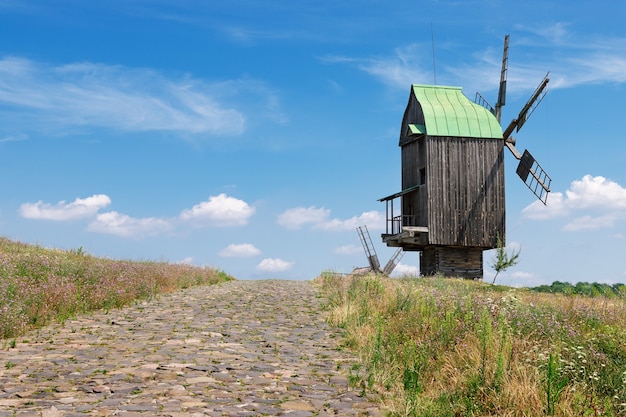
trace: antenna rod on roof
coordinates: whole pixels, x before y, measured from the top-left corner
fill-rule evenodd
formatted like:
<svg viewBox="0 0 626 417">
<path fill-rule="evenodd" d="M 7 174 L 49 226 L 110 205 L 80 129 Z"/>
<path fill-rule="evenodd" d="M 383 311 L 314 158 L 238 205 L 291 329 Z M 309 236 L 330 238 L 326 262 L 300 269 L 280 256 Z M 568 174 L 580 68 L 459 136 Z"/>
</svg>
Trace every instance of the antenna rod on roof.
<svg viewBox="0 0 626 417">
<path fill-rule="evenodd" d="M 431 20 L 431 38 L 432 46 L 433 64 L 434 84 L 435 85 L 437 85 L 436 74 L 436 68 L 435 49 L 434 34 L 432 22 Z"/>
</svg>

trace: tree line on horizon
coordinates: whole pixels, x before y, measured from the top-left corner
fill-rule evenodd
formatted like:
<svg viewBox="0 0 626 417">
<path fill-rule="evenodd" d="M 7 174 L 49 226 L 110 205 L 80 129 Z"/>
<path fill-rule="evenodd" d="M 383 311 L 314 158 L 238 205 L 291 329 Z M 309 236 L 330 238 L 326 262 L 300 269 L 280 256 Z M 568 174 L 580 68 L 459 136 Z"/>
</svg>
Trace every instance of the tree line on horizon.
<svg viewBox="0 0 626 417">
<path fill-rule="evenodd" d="M 549 285 L 541 285 L 530 289 L 534 291 L 549 293 L 560 293 L 570 295 L 580 295 L 594 297 L 626 297 L 626 284 L 620 283 L 616 283 L 612 285 L 603 283 L 593 282 L 579 282 L 575 284 L 567 282 L 556 281 Z"/>
</svg>

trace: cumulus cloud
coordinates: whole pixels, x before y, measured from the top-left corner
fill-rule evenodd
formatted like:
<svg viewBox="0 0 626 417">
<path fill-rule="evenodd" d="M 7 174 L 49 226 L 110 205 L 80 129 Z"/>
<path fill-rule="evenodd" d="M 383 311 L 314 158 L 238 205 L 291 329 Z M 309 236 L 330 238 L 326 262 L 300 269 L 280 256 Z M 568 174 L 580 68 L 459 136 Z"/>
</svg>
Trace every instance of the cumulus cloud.
<svg viewBox="0 0 626 417">
<path fill-rule="evenodd" d="M 296 230 L 309 223 L 313 229 L 319 229 L 331 231 L 337 231 L 354 230 L 359 226 L 366 225 L 371 229 L 383 229 L 385 222 L 383 214 L 376 211 L 365 212 L 360 215 L 345 219 L 330 219 L 330 210 L 323 208 L 318 208 L 314 206 L 306 207 L 298 207 L 287 210 L 278 216 L 277 222 L 282 226 L 289 229 Z"/>
<path fill-rule="evenodd" d="M 137 218 L 115 211 L 100 213 L 98 212 L 112 203 L 108 195 L 98 194 L 83 199 L 79 198 L 70 203 L 62 201 L 54 205 L 40 201 L 33 203 L 23 203 L 18 211 L 23 218 L 62 221 L 67 221 L 85 218 L 95 218 L 89 225 L 87 230 L 92 232 L 110 234 L 122 237 L 142 238 L 148 236 L 155 236 L 171 230 L 176 226 L 188 224 L 195 226 L 240 226 L 246 224 L 249 217 L 254 214 L 255 208 L 248 205 L 245 201 L 222 194 L 210 197 L 208 201 L 203 202 L 181 212 L 178 218 L 171 218 L 149 217 Z M 224 256 L 242 256 L 247 253 L 247 257 L 261 252 L 253 246 L 248 244 L 230 246 L 224 250 Z"/>
<path fill-rule="evenodd" d="M 326 221 L 330 214 L 330 210 L 323 208 L 318 208 L 314 206 L 307 207 L 309 208 L 302 207 L 298 207 L 287 210 L 278 216 L 277 223 L 286 228 L 294 230 L 299 229 L 306 224 L 318 224 Z"/>
<path fill-rule="evenodd" d="M 222 257 L 229 257 L 242 258 L 255 256 L 260 254 L 262 252 L 253 245 L 248 243 L 241 244 L 231 244 L 219 252 L 218 255 Z"/>
<path fill-rule="evenodd" d="M 256 266 L 256 270 L 262 272 L 281 272 L 286 271 L 292 268 L 295 262 L 290 262 L 283 260 L 279 258 L 265 258 Z"/>
<path fill-rule="evenodd" d="M 200 226 L 208 225 L 221 226 L 239 226 L 247 224 L 248 220 L 255 212 L 255 208 L 249 205 L 244 201 L 227 195 L 223 193 L 217 196 L 211 196 L 208 201 L 202 202 L 192 207 L 181 212 L 180 217 L 181 220 L 191 222 L 195 225 Z"/>
<path fill-rule="evenodd" d="M 392 271 L 392 276 L 396 277 L 409 276 L 419 276 L 419 270 L 417 266 L 404 264 L 403 263 L 399 263 L 395 268 L 393 272 Z"/>
<path fill-rule="evenodd" d="M 522 210 L 522 215 L 528 219 L 542 220 L 563 217 L 578 216 L 572 219 L 565 225 L 564 230 L 571 231 L 592 230 L 613 227 L 618 220 L 626 219 L 626 188 L 613 181 L 600 176 L 585 175 L 582 179 L 573 181 L 565 193 L 555 193 L 549 196 L 547 207 L 537 200 Z"/>
<path fill-rule="evenodd" d="M 95 220 L 90 223 L 87 230 L 93 232 L 114 235 L 129 238 L 140 238 L 159 235 L 164 232 L 171 230 L 172 226 L 171 223 L 164 219 L 152 217 L 142 218 L 134 218 L 124 214 L 119 213 L 115 211 L 98 214 Z"/>
<path fill-rule="evenodd" d="M 39 201 L 35 203 L 25 203 L 20 206 L 19 213 L 23 218 L 61 221 L 65 221 L 83 218 L 92 217 L 101 209 L 111 204 L 111 199 L 106 195 L 102 194 L 98 194 L 83 199 L 77 198 L 69 204 L 62 200 L 55 205 L 53 205 Z"/>
</svg>

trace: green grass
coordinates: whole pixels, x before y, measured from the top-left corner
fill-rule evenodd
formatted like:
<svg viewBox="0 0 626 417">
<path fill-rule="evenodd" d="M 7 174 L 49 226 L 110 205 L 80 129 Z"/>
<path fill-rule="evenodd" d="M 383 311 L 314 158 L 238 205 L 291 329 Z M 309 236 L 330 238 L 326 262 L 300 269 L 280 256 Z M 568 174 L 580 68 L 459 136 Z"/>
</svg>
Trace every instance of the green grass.
<svg viewBox="0 0 626 417">
<path fill-rule="evenodd" d="M 359 355 L 361 362 L 350 371 L 350 382 L 359 389 L 377 394 L 392 416 L 615 416 L 626 415 L 626 301 L 623 296 L 599 297 L 544 293 L 477 282 L 443 278 L 393 279 L 375 275 L 348 277 L 325 272 L 316 280 L 328 301 L 328 321 L 345 330 L 345 344 Z"/>
<path fill-rule="evenodd" d="M 83 314 L 93 310 L 119 308 L 141 299 L 150 299 L 158 294 L 198 285 L 212 284 L 234 279 L 221 270 L 160 262 L 126 261 L 98 258 L 86 254 L 82 248 L 66 251 L 45 248 L 35 245 L 29 245 L 0 238 L 0 339 L 14 338 L 30 329 L 42 326 L 54 321 L 61 322 L 78 314 Z"/>
</svg>

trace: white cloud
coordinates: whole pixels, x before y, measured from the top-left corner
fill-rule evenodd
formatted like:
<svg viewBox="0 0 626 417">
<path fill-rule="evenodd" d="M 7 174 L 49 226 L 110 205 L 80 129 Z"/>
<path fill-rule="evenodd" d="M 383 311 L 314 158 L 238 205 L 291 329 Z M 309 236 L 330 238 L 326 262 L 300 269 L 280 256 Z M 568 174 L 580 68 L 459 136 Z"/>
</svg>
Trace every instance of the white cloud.
<svg viewBox="0 0 626 417">
<path fill-rule="evenodd" d="M 232 257 L 239 258 L 250 257 L 258 255 L 262 252 L 253 245 L 248 243 L 244 243 L 242 244 L 231 244 L 219 252 L 218 255 L 222 257 Z"/>
<path fill-rule="evenodd" d="M 259 263 L 256 268 L 258 271 L 265 272 L 282 272 L 288 270 L 292 268 L 294 264 L 294 262 L 285 261 L 279 258 L 266 258 Z"/>
<path fill-rule="evenodd" d="M 314 206 L 307 207 L 309 208 L 298 207 L 287 210 L 278 216 L 277 223 L 286 228 L 294 230 L 299 229 L 306 224 L 318 224 L 326 221 L 326 220 L 330 214 L 330 210 L 323 208 L 318 208 Z"/>
<path fill-rule="evenodd" d="M 385 219 L 382 213 L 377 211 L 368 211 L 370 212 L 365 212 L 358 216 L 355 216 L 344 220 L 338 219 L 334 219 L 320 223 L 315 225 L 315 228 L 334 231 L 354 230 L 360 226 L 367 225 L 368 230 L 379 230 L 385 227 Z"/>
<path fill-rule="evenodd" d="M 181 220 L 191 222 L 199 226 L 209 225 L 222 226 L 239 226 L 247 224 L 248 220 L 255 212 L 255 208 L 250 206 L 244 201 L 227 195 L 223 193 L 217 196 L 211 196 L 208 201 L 205 201 L 194 206 L 190 209 L 183 210 L 180 215 Z"/>
<path fill-rule="evenodd" d="M 522 210 L 522 215 L 527 218 L 537 220 L 544 220 L 559 217 L 568 214 L 569 210 L 566 206 L 563 196 L 563 193 L 557 192 L 552 192 L 548 195 L 547 204 L 545 205 L 539 201 L 535 201 Z"/>
<path fill-rule="evenodd" d="M 144 218 L 135 218 L 113 211 L 105 213 L 98 214 L 95 220 L 88 225 L 88 231 L 106 234 L 110 234 L 122 237 L 131 238 L 141 238 L 149 236 L 155 236 L 171 229 L 171 224 L 166 220 L 152 217 Z"/>
<path fill-rule="evenodd" d="M 318 229 L 332 231 L 339 231 L 354 230 L 359 226 L 367 225 L 369 229 L 374 230 L 383 228 L 385 224 L 385 220 L 382 213 L 375 211 L 364 212 L 361 215 L 352 217 L 348 219 L 329 219 L 330 215 L 330 210 L 323 208 L 318 208 L 314 206 L 307 207 L 309 208 L 300 207 L 289 209 L 278 216 L 277 223 L 289 229 L 295 230 L 299 229 L 306 224 L 311 224 L 312 229 Z"/>
<path fill-rule="evenodd" d="M 55 205 L 53 205 L 39 201 L 35 203 L 25 203 L 20 206 L 19 213 L 23 218 L 63 221 L 85 218 L 94 216 L 99 210 L 107 206 L 111 203 L 111 199 L 107 195 L 99 194 L 82 199 L 77 197 L 73 202 L 69 203 L 61 201 Z"/>
<path fill-rule="evenodd" d="M 348 244 L 350 245 L 346 245 L 335 248 L 334 253 L 341 255 L 350 255 L 359 254 L 363 253 L 363 248 L 359 246 L 352 244 Z"/>
<path fill-rule="evenodd" d="M 590 175 L 585 175 L 581 180 L 573 181 L 569 189 L 566 193 L 568 199 L 573 207 L 579 209 L 594 208 L 617 209 L 626 209 L 626 189 L 622 187 L 617 183 L 600 176 L 594 177 Z"/>
<path fill-rule="evenodd" d="M 117 235 L 117 236 L 138 238 L 148 236 L 153 236 L 172 230 L 176 219 L 169 219 L 153 217 L 136 218 L 114 211 L 97 214 L 102 209 L 112 203 L 108 195 L 100 194 L 83 199 L 79 198 L 69 204 L 63 201 L 53 205 L 39 201 L 35 203 L 25 203 L 20 206 L 19 213 L 23 218 L 64 221 L 97 216 L 89 225 L 87 230 L 93 232 Z M 243 201 L 224 194 L 220 194 L 187 210 L 182 211 L 178 220 L 189 223 L 195 226 L 213 225 L 222 226 L 237 226 L 246 224 L 249 218 L 256 210 Z M 230 248 L 230 250 L 239 250 L 242 254 L 245 249 L 250 253 L 257 249 L 252 246 L 247 246 Z"/>
<path fill-rule="evenodd" d="M 184 259 L 174 262 L 178 264 L 189 265 L 193 265 L 193 258 L 191 257 L 185 257 Z"/>
<path fill-rule="evenodd" d="M 75 63 L 62 66 L 51 66 L 21 58 L 11 57 L 0 60 L 0 104 L 12 106 L 11 117 L 22 124 L 29 120 L 33 128 L 67 130 L 68 126 L 84 126 L 103 127 L 123 131 L 168 131 L 197 134 L 228 135 L 239 135 L 245 130 L 246 118 L 240 110 L 226 104 L 230 95 L 238 93 L 219 84 L 207 84 L 189 77 L 170 79 L 164 75 L 148 69 L 138 69 L 91 63 Z M 264 99 L 268 91 L 255 91 Z"/>
<path fill-rule="evenodd" d="M 319 229 L 333 231 L 355 230 L 359 226 L 367 225 L 370 230 L 382 229 L 385 225 L 385 219 L 382 213 L 375 211 L 368 211 L 363 213 L 359 216 L 355 216 L 348 219 L 329 219 L 330 215 L 330 210 L 312 206 L 307 208 L 303 207 L 298 207 L 287 210 L 278 216 L 278 224 L 289 229 L 295 230 L 299 229 L 306 224 L 311 224 L 312 229 Z"/>
<path fill-rule="evenodd" d="M 417 266 L 404 264 L 403 263 L 399 263 L 394 269 L 391 275 L 395 277 L 412 276 L 419 276 L 419 269 Z"/>
<path fill-rule="evenodd" d="M 582 215 L 571 220 L 565 225 L 564 230 L 570 231 L 593 230 L 613 227 L 616 222 L 626 218 L 626 189 L 617 183 L 601 176 L 585 175 L 582 179 L 573 181 L 565 194 L 555 193 L 548 198 L 548 205 L 544 207 L 540 202 L 536 201 L 522 210 L 522 215 L 527 218 L 540 220 L 561 217 L 567 217 L 572 214 L 581 213 Z"/>
<path fill-rule="evenodd" d="M 569 231 L 576 231 L 595 230 L 600 229 L 609 228 L 613 227 L 617 219 L 615 215 L 611 214 L 604 215 L 595 217 L 588 215 L 576 218 L 571 221 L 565 225 L 564 230 Z"/>
</svg>

